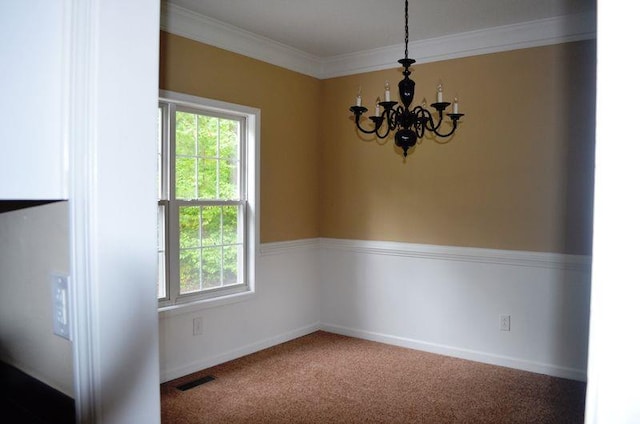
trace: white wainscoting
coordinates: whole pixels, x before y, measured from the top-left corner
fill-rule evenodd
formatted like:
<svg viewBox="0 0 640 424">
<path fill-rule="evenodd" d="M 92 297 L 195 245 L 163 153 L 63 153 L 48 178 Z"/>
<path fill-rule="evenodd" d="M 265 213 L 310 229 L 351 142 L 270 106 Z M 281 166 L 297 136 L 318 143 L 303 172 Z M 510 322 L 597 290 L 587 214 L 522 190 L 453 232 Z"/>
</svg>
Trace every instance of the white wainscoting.
<svg viewBox="0 0 640 424">
<path fill-rule="evenodd" d="M 257 260 L 256 281 L 256 293 L 245 300 L 199 309 L 189 308 L 182 314 L 174 310 L 166 314 L 160 314 L 160 376 L 162 383 L 266 348 L 319 330 L 318 257 L 318 242 L 314 239 L 289 242 L 262 244 Z M 203 323 L 203 335 L 193 336 L 193 320 L 201 316 Z"/>
<path fill-rule="evenodd" d="M 578 380 L 586 380 L 590 286 L 590 257 L 546 253 L 509 251 L 385 242 L 321 239 L 321 328 L 332 332 L 473 360 Z M 499 318 L 501 314 L 511 315 L 511 331 L 499 331 Z"/>
<path fill-rule="evenodd" d="M 438 246 L 403 243 L 326 239 L 308 239 L 261 245 L 258 263 L 256 294 L 243 301 L 185 312 L 160 315 L 161 381 L 167 381 L 308 334 L 317 329 L 461 358 L 579 380 L 586 380 L 590 286 L 590 257 L 546 253 Z M 511 315 L 511 331 L 499 331 L 500 314 Z M 203 335 L 192 336 L 194 317 L 203 317 Z"/>
</svg>

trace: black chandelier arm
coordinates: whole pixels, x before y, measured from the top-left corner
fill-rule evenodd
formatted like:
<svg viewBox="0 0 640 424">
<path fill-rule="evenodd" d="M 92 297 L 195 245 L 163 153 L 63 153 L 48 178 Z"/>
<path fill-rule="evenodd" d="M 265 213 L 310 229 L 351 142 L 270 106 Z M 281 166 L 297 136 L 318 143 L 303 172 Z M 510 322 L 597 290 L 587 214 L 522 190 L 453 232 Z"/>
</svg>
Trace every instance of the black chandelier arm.
<svg viewBox="0 0 640 424">
<path fill-rule="evenodd" d="M 374 122 L 375 124 L 374 129 L 370 130 L 368 130 L 364 128 L 361 126 L 358 118 L 356 118 L 356 124 L 358 129 L 362 132 L 366 134 L 378 134 L 378 124 Z M 371 120 L 374 117 L 370 117 Z"/>
<path fill-rule="evenodd" d="M 362 132 L 368 134 L 372 134 L 376 133 L 377 129 L 369 130 L 368 130 L 364 128 L 360 125 L 360 119 L 361 117 L 368 109 L 364 107 L 360 106 L 353 106 L 349 109 L 354 113 L 354 117 L 357 128 Z"/>
<path fill-rule="evenodd" d="M 382 134 L 376 133 L 379 138 L 386 138 L 389 134 L 389 133 L 397 128 L 397 118 L 399 113 L 400 107 L 393 109 L 399 102 L 391 101 L 384 102 L 378 102 L 384 109 L 380 118 L 380 121 L 386 123 L 386 131 Z"/>
<path fill-rule="evenodd" d="M 434 118 L 432 114 L 430 119 L 431 125 L 427 125 L 426 128 L 431 132 L 438 134 L 437 131 L 440 127 L 441 123 L 442 125 L 443 117 L 442 112 L 438 112 L 438 118 L 437 125 Z"/>
<path fill-rule="evenodd" d="M 437 131 L 438 130 L 432 132 L 440 137 L 444 138 L 448 137 L 454 133 L 457 128 L 457 123 L 454 121 L 452 129 L 447 133 L 445 134 L 443 134 Z"/>
<path fill-rule="evenodd" d="M 413 126 L 418 138 L 423 138 L 425 131 L 428 127 L 428 123 L 432 120 L 431 113 L 427 110 L 419 106 L 418 106 L 413 109 L 412 113 L 415 115 L 415 122 Z"/>
<path fill-rule="evenodd" d="M 401 126 L 406 137 L 407 131 L 413 133 L 416 139 L 424 137 L 425 131 L 425 125 L 429 119 L 423 111 L 417 114 L 412 111 L 407 113 L 403 118 L 403 122 Z"/>
<path fill-rule="evenodd" d="M 425 129 L 431 132 L 435 132 L 440 126 L 442 122 L 443 118 L 442 111 L 438 111 L 438 121 L 436 125 L 434 114 L 430 113 L 432 112 L 420 106 L 416 106 L 412 112 L 417 116 L 416 123 L 416 129 L 419 125 L 421 128 L 421 134 L 417 135 L 421 138 L 424 133 Z"/>
<path fill-rule="evenodd" d="M 391 108 L 398 102 L 380 102 L 380 104 L 387 103 L 384 107 L 384 110 L 381 116 L 370 116 L 369 118 L 374 124 L 374 128 L 370 130 L 366 129 L 361 125 L 360 120 L 363 115 L 368 109 L 361 106 L 353 106 L 349 108 L 354 113 L 356 126 L 362 132 L 366 134 L 374 134 L 380 138 L 385 138 L 389 135 L 390 131 L 395 130 L 396 126 L 396 111 Z M 382 134 L 380 131 L 385 121 L 387 123 L 386 129 Z"/>
<path fill-rule="evenodd" d="M 400 124 L 400 119 L 402 115 L 403 115 L 405 110 L 403 106 L 399 105 L 394 109 L 391 110 L 389 114 L 389 124 L 392 130 L 395 130 L 398 126 L 402 126 Z"/>
<path fill-rule="evenodd" d="M 452 103 L 446 102 L 435 102 L 437 103 L 432 103 L 431 106 L 432 107 L 436 109 L 438 113 L 438 121 L 437 125 L 432 119 L 432 124 L 431 128 L 428 129 L 436 134 L 438 134 L 437 130 L 439 129 L 441 124 L 443 120 L 443 114 L 444 110 Z"/>
<path fill-rule="evenodd" d="M 374 121 L 376 126 L 375 132 L 378 138 L 383 139 L 389 135 L 390 131 L 395 129 L 391 122 L 391 115 L 389 111 L 385 110 L 381 116 L 376 116 L 369 118 Z M 386 121 L 386 131 L 383 133 L 378 132 L 382 127 Z"/>
<path fill-rule="evenodd" d="M 447 133 L 441 133 L 436 130 L 432 131 L 438 136 L 443 138 L 451 136 L 456 130 L 458 121 L 465 114 L 452 113 L 451 114 L 447 114 L 452 120 L 452 125 L 453 123 L 451 130 Z"/>
</svg>

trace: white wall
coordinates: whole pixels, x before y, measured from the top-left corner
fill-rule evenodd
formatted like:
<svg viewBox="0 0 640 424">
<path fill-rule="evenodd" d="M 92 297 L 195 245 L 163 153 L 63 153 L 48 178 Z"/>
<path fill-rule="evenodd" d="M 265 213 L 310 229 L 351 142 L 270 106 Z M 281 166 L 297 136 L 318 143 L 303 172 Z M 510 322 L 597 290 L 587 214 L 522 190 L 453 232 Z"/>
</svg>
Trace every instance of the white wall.
<svg viewBox="0 0 640 424">
<path fill-rule="evenodd" d="M 318 272 L 318 251 L 315 241 L 303 241 L 263 244 L 257 259 L 256 294 L 239 302 L 194 310 L 190 307 L 188 312 L 171 311 L 160 314 L 160 364 L 161 380 L 166 381 L 251 353 L 315 331 L 319 328 L 319 302 L 317 278 Z M 193 336 L 193 320 L 196 316 L 203 319 L 203 335 Z"/>
<path fill-rule="evenodd" d="M 69 273 L 69 241 L 68 202 L 58 202 L 0 214 L 0 360 L 9 363 L 69 396 L 74 397 L 72 347 L 71 342 L 53 334 L 52 292 L 50 276 L 52 272 L 65 274 Z"/>
<path fill-rule="evenodd" d="M 453 356 L 580 380 L 586 380 L 590 283 L 589 258 L 555 254 L 434 246 L 399 243 L 352 241 L 324 239 L 323 245 L 321 284 L 321 326 L 330 331 Z M 499 331 L 500 314 L 511 315 L 511 331 Z"/>
<path fill-rule="evenodd" d="M 65 71 L 65 55 L 69 54 L 66 42 L 66 1 L 36 0 L 25 1 L 3 0 L 0 4 L 0 36 L 4 40 L 0 45 L 0 57 L 2 61 L 0 88 L 3 98 L 0 106 L 0 199 L 66 199 L 68 195 L 67 176 L 67 147 L 64 135 L 65 105 L 68 77 Z"/>
<path fill-rule="evenodd" d="M 637 194 L 640 177 L 637 137 L 632 120 L 620 119 L 620 111 L 637 110 L 637 100 L 640 96 L 640 65 L 635 54 L 630 54 L 626 40 L 638 40 L 640 32 L 638 25 L 640 4 L 615 0 L 598 2 L 598 60 L 595 197 L 594 215 L 593 286 L 590 339 L 586 420 L 587 424 L 635 424 L 640 422 L 640 391 L 637 384 L 640 379 L 640 342 L 638 336 L 640 332 L 640 286 L 638 282 L 638 241 L 640 237 L 640 199 Z"/>
</svg>

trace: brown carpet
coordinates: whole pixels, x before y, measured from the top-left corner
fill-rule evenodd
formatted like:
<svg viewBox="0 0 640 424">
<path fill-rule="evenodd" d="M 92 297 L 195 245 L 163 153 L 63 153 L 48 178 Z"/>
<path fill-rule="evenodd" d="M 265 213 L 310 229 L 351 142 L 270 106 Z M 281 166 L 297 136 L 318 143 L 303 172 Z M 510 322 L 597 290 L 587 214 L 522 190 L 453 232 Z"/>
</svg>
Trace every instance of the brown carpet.
<svg viewBox="0 0 640 424">
<path fill-rule="evenodd" d="M 482 423 L 583 423 L 585 383 L 474 362 L 347 337 L 320 331 L 304 337 L 165 383 L 161 385 L 162 420 L 163 424 L 178 423 Z M 207 375 L 214 375 L 217 380 L 180 392 L 176 387 Z"/>
</svg>

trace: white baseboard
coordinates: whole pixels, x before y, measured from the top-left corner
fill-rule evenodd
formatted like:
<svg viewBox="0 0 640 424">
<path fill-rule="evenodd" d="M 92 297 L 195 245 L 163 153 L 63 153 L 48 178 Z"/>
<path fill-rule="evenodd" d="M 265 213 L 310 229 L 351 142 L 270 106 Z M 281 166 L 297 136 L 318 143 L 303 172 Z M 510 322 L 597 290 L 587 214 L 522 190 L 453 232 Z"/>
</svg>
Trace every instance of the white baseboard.
<svg viewBox="0 0 640 424">
<path fill-rule="evenodd" d="M 170 370 L 162 371 L 160 376 L 162 383 L 229 361 L 236 359 L 315 332 L 321 330 L 333 333 L 427 352 L 511 368 L 563 378 L 581 381 L 586 381 L 587 377 L 586 370 L 562 367 L 514 358 L 431 343 L 419 340 L 372 332 L 323 323 L 317 323 L 294 330 L 254 343 Z"/>
<path fill-rule="evenodd" d="M 162 383 L 214 366 L 229 361 L 239 358 L 282 343 L 313 333 L 321 328 L 320 323 L 316 323 L 293 330 L 250 344 L 225 352 L 208 357 L 202 359 L 182 366 L 167 370 L 161 370 L 160 379 Z"/>
<path fill-rule="evenodd" d="M 553 365 L 529 361 L 511 357 L 497 355 L 489 353 L 463 349 L 407 338 L 329 324 L 321 323 L 319 329 L 328 332 L 407 348 L 484 363 L 511 368 L 563 378 L 581 381 L 587 381 L 587 374 L 586 370 L 562 367 Z"/>
<path fill-rule="evenodd" d="M 586 381 L 587 377 L 586 370 L 562 367 L 515 358 L 431 343 L 425 341 L 401 337 L 324 323 L 315 323 L 308 326 L 303 327 L 222 353 L 173 369 L 162 371 L 160 377 L 162 383 L 260 351 L 312 333 L 319 330 L 352 337 L 453 357 L 494 365 L 506 367 L 563 378 L 581 381 Z"/>
</svg>

